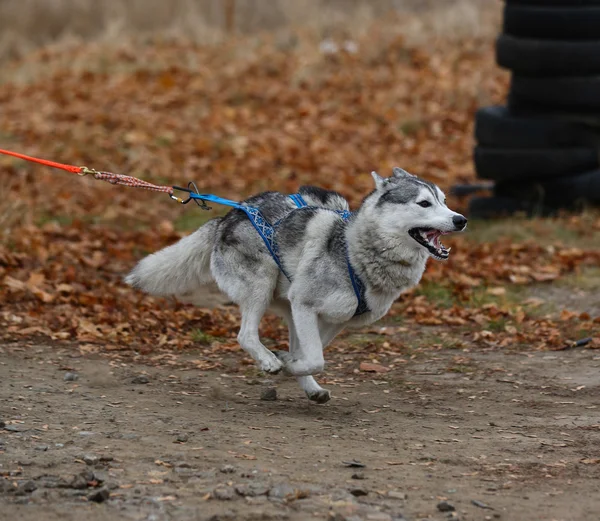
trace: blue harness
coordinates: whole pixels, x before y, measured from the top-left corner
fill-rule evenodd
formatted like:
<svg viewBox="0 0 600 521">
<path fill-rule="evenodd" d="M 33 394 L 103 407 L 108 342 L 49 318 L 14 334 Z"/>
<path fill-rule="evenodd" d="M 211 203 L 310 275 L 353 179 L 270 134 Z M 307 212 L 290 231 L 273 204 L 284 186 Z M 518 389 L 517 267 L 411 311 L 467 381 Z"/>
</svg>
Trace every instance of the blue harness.
<svg viewBox="0 0 600 521">
<path fill-rule="evenodd" d="M 201 194 L 190 192 L 189 194 L 191 199 L 203 201 L 208 201 L 229 206 L 241 210 L 245 213 L 265 244 L 272 257 L 285 277 L 291 282 L 291 278 L 282 265 L 279 255 L 279 249 L 274 237 L 275 233 L 275 229 L 279 222 L 272 224 L 263 216 L 259 209 L 251 206 L 209 194 Z M 349 276 L 358 301 L 358 304 L 354 316 L 357 316 L 369 311 L 365 296 L 365 287 L 361 280 L 357 277 L 353 268 L 350 262 L 347 247 L 345 253 Z M 297 209 L 307 208 L 309 207 L 303 198 L 300 194 L 293 194 L 287 197 L 295 204 Z M 344 221 L 348 221 L 352 213 L 346 210 L 329 210 L 339 214 Z"/>
</svg>

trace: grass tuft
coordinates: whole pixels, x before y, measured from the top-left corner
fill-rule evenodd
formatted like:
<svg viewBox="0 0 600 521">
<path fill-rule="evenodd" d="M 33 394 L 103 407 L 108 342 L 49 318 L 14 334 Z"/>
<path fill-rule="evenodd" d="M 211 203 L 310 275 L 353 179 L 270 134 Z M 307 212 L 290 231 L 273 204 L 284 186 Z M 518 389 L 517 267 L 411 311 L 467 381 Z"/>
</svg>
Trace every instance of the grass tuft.
<svg viewBox="0 0 600 521">
<path fill-rule="evenodd" d="M 216 341 L 220 340 L 220 338 L 216 337 L 204 332 L 200 329 L 195 329 L 191 331 L 191 337 L 193 341 L 205 345 L 209 345 Z"/>
</svg>

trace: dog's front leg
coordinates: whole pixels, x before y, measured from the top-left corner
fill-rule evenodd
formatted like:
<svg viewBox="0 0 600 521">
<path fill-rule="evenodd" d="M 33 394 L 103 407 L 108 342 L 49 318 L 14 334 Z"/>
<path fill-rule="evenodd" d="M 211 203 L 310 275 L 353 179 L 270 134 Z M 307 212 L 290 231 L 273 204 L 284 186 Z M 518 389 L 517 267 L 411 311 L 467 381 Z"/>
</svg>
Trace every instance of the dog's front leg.
<svg viewBox="0 0 600 521">
<path fill-rule="evenodd" d="M 323 346 L 319 329 L 319 323 L 317 314 L 307 306 L 292 304 L 292 317 L 293 323 L 298 339 L 297 348 L 292 352 L 278 352 L 277 355 L 284 364 L 286 373 L 296 376 L 308 376 L 322 371 L 324 367 Z"/>
<path fill-rule="evenodd" d="M 296 376 L 297 381 L 309 399 L 310 400 L 320 404 L 325 403 L 331 399 L 331 395 L 329 391 L 321 387 L 314 378 L 313 376 Z M 290 350 L 289 354 L 293 357 L 299 355 L 300 351 L 300 346 L 298 336 L 296 332 L 294 323 L 289 315 L 288 320 L 289 340 Z"/>
</svg>

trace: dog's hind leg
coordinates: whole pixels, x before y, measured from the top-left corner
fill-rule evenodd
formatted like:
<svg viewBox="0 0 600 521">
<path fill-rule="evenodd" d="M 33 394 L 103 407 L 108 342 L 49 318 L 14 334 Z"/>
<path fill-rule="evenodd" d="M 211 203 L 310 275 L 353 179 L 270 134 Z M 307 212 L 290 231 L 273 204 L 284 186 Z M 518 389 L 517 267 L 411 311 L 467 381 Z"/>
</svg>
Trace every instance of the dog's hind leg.
<svg viewBox="0 0 600 521">
<path fill-rule="evenodd" d="M 261 343 L 259 336 L 259 327 L 260 321 L 267 307 L 268 302 L 260 302 L 252 299 L 240 306 L 242 317 L 240 330 L 238 334 L 238 341 L 240 345 L 257 363 L 262 371 L 273 374 L 277 373 L 282 369 L 283 365 L 279 359 Z"/>
<path fill-rule="evenodd" d="M 262 344 L 259 337 L 259 328 L 260 322 L 272 299 L 279 275 L 279 269 L 266 251 L 262 252 L 260 238 L 247 220 L 242 216 L 237 228 L 224 230 L 217 238 L 217 244 L 211 257 L 211 272 L 220 290 L 228 296 L 231 300 L 239 305 L 241 314 L 241 325 L 238 335 L 238 341 L 241 347 L 254 359 L 261 370 L 268 373 L 278 373 L 282 368 L 282 362 Z M 245 234 L 249 234 L 245 239 Z"/>
</svg>

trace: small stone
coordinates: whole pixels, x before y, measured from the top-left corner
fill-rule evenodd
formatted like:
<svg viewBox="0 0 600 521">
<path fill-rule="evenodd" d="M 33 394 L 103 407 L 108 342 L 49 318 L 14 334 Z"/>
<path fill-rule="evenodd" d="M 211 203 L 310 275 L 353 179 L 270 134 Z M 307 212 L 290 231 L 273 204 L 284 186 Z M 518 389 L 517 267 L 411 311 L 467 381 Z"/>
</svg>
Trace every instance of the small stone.
<svg viewBox="0 0 600 521">
<path fill-rule="evenodd" d="M 13 432 L 22 432 L 26 429 L 23 429 L 16 425 L 5 425 L 4 428 L 6 431 Z"/>
<path fill-rule="evenodd" d="M 353 474 L 352 474 L 351 478 L 357 480 L 364 480 L 365 478 L 365 476 L 363 472 L 357 472 Z"/>
<path fill-rule="evenodd" d="M 37 489 L 37 485 L 32 481 L 30 480 L 19 485 L 16 491 L 16 495 L 21 496 L 25 494 L 29 494 Z"/>
<path fill-rule="evenodd" d="M 235 486 L 235 490 L 239 495 L 247 498 L 252 497 L 257 497 L 267 495 L 269 492 L 269 486 L 262 483 L 252 483 L 248 484 L 239 484 Z"/>
<path fill-rule="evenodd" d="M 454 506 L 450 503 L 446 501 L 442 501 L 437 504 L 437 509 L 441 512 L 452 512 L 456 510 Z"/>
<path fill-rule="evenodd" d="M 5 428 L 6 424 L 4 421 L 0 420 L 0 428 Z"/>
<path fill-rule="evenodd" d="M 49 447 L 47 446 L 49 445 L 38 445 L 34 447 L 34 450 L 41 451 L 47 451 Z"/>
<path fill-rule="evenodd" d="M 268 493 L 268 498 L 283 499 L 294 494 L 296 490 L 288 484 L 279 484 L 270 489 Z"/>
<path fill-rule="evenodd" d="M 94 480 L 94 476 L 93 472 L 89 471 L 86 471 L 74 476 L 70 482 L 69 487 L 75 489 L 84 489 L 88 487 L 88 483 Z"/>
<path fill-rule="evenodd" d="M 350 494 L 351 494 L 356 497 L 359 497 L 368 495 L 368 491 L 365 488 L 361 487 L 356 487 L 349 489 Z"/>
<path fill-rule="evenodd" d="M 236 470 L 235 466 L 228 464 L 226 464 L 220 468 L 220 472 L 226 474 L 234 473 L 237 471 Z"/>
<path fill-rule="evenodd" d="M 110 495 L 110 493 L 108 489 L 103 487 L 97 490 L 96 490 L 87 496 L 88 500 L 94 502 L 101 503 L 109 499 Z"/>
<path fill-rule="evenodd" d="M 471 500 L 471 503 L 476 506 L 483 509 L 494 510 L 493 507 L 491 507 L 488 505 L 480 501 L 476 500 Z"/>
<path fill-rule="evenodd" d="M 105 482 L 108 478 L 108 474 L 102 471 L 97 471 L 97 470 L 93 472 L 94 480 L 95 481 L 101 484 Z"/>
<path fill-rule="evenodd" d="M 96 434 L 95 433 L 91 431 L 79 431 L 79 436 L 86 437 L 92 436 Z"/>
<path fill-rule="evenodd" d="M 390 490 L 392 491 L 388 491 L 387 496 L 388 497 L 392 499 L 396 499 L 403 500 L 407 499 L 407 494 L 403 492 L 394 490 Z"/>
<path fill-rule="evenodd" d="M 261 392 L 260 400 L 267 401 L 276 401 L 277 399 L 277 392 L 276 388 L 272 387 L 266 389 Z"/>
<path fill-rule="evenodd" d="M 342 461 L 342 464 L 347 467 L 354 468 L 362 468 L 366 467 L 366 465 L 354 459 L 350 461 Z"/>
<path fill-rule="evenodd" d="M 82 459 L 88 465 L 94 465 L 98 463 L 99 461 L 99 457 L 95 455 L 89 454 L 85 454 Z"/>
<path fill-rule="evenodd" d="M 134 384 L 148 384 L 150 381 L 149 377 L 146 375 L 139 375 L 135 377 L 134 377 L 131 382 Z"/>
<path fill-rule="evenodd" d="M 331 497 L 332 501 L 337 502 L 354 502 L 354 496 L 346 489 L 335 489 L 331 491 Z"/>
<path fill-rule="evenodd" d="M 77 373 L 71 372 L 66 372 L 63 377 L 64 381 L 77 381 L 79 376 Z"/>
<path fill-rule="evenodd" d="M 58 448 L 64 448 L 64 444 L 62 443 L 55 443 L 55 447 Z"/>
<path fill-rule="evenodd" d="M 43 475 L 37 478 L 39 488 L 49 489 L 62 488 L 69 488 L 71 484 L 64 479 L 58 476 L 48 475 Z"/>
<path fill-rule="evenodd" d="M 213 490 L 212 495 L 213 499 L 224 500 L 229 500 L 233 499 L 234 495 L 234 489 L 230 487 L 218 487 Z"/>
<path fill-rule="evenodd" d="M 189 438 L 187 434 L 179 434 L 176 439 L 177 442 L 183 443 L 187 442 Z"/>
</svg>

